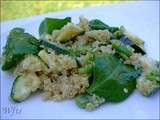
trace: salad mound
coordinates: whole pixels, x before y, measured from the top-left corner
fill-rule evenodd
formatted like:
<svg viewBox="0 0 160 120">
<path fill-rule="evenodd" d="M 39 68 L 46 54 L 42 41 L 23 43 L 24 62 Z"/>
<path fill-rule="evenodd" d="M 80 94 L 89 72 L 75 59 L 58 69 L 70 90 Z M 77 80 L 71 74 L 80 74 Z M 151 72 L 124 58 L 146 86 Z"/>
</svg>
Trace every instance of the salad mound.
<svg viewBox="0 0 160 120">
<path fill-rule="evenodd" d="M 67 17 L 63 19 L 53 18 L 45 18 L 41 23 L 39 27 L 39 37 L 38 39 L 28 33 L 27 34 L 23 28 L 13 28 L 10 32 L 3 53 L 3 59 L 2 70 L 5 71 L 12 70 L 15 77 L 10 96 L 14 102 L 21 102 L 28 99 L 34 92 L 41 91 L 44 100 L 52 100 L 59 101 L 67 99 L 75 99 L 77 106 L 88 110 L 92 110 L 105 103 L 110 102 L 121 102 L 127 99 L 133 92 L 136 88 L 143 96 L 150 96 L 160 89 L 160 62 L 147 57 L 144 47 L 144 41 L 132 34 L 123 26 L 117 27 L 110 26 L 98 19 L 89 20 L 81 16 L 78 24 L 73 23 L 70 17 Z"/>
</svg>

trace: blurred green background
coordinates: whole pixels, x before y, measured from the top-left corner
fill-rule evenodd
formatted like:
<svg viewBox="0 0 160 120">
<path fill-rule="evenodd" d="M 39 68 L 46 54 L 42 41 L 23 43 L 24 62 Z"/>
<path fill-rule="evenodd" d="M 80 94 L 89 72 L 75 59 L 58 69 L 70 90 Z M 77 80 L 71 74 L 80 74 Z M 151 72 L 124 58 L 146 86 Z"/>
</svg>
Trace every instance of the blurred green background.
<svg viewBox="0 0 160 120">
<path fill-rule="evenodd" d="M 85 1 L 80 0 L 68 1 L 34 1 L 15 1 L 11 0 L 13 1 L 1 1 L 1 17 L 1 21 L 4 21 L 14 19 L 25 17 L 33 15 L 36 15 L 49 12 L 52 12 L 64 10 L 76 8 L 79 8 L 91 6 L 95 6 L 107 4 L 111 4 L 123 2 L 120 0 L 113 0 L 93 1 L 94 0 L 90 1 L 84 0 Z M 122 1 L 125 2 L 127 1 Z"/>
</svg>

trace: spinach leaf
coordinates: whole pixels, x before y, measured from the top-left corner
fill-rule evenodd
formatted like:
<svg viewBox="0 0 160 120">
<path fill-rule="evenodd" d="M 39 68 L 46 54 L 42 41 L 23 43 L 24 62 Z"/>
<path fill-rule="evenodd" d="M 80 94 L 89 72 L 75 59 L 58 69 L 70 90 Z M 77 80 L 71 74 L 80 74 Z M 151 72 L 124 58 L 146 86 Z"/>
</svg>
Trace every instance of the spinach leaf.
<svg viewBox="0 0 160 120">
<path fill-rule="evenodd" d="M 136 78 L 140 75 L 141 71 L 140 70 L 136 70 L 131 66 L 126 65 L 122 63 L 122 61 L 113 55 L 107 54 L 108 55 L 104 55 L 96 56 L 94 61 L 93 74 L 93 78 L 94 80 L 90 87 L 89 86 L 88 92 L 91 94 L 95 94 L 101 97 L 105 98 L 106 101 L 115 102 L 119 102 L 124 100 L 132 93 L 136 86 Z"/>
<path fill-rule="evenodd" d="M 29 34 L 24 32 L 24 29 L 20 28 L 15 28 L 13 29 L 12 29 L 8 37 L 6 45 L 4 49 L 3 55 L 4 57 L 4 61 L 2 62 L 4 62 L 2 66 L 2 70 L 8 70 L 17 65 L 18 62 L 22 59 L 23 59 L 23 58 L 25 54 L 36 54 L 39 50 L 39 42 L 36 38 Z"/>
<path fill-rule="evenodd" d="M 93 30 L 101 30 L 108 29 L 110 27 L 101 21 L 97 19 L 93 19 L 95 20 L 91 20 L 89 23 L 89 27 Z"/>
<path fill-rule="evenodd" d="M 89 22 L 89 26 L 91 29 L 92 30 L 105 30 L 106 29 L 112 33 L 114 33 L 114 35 L 116 38 L 120 38 L 121 35 L 122 37 L 122 31 L 121 33 L 119 27 L 111 27 L 100 20 L 98 19 L 94 19 Z"/>
<path fill-rule="evenodd" d="M 69 22 L 71 22 L 71 18 L 69 17 L 67 17 L 63 19 L 51 18 L 45 18 L 41 23 L 39 27 L 39 35 L 41 36 L 43 34 L 51 34 L 53 30 L 57 30 L 60 29 Z"/>
</svg>

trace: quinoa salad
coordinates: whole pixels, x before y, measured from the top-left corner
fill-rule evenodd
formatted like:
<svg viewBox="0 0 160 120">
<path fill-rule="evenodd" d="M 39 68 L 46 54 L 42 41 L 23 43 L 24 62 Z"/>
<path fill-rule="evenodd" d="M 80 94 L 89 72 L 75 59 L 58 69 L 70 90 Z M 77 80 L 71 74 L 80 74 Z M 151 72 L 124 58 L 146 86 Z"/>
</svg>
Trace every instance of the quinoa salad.
<svg viewBox="0 0 160 120">
<path fill-rule="evenodd" d="M 2 70 L 12 72 L 15 78 L 12 87 L 10 95 L 11 100 L 19 104 L 24 101 L 30 99 L 30 96 L 39 91 L 40 95 L 42 95 L 43 100 L 63 101 L 69 99 L 74 99 L 77 106 L 87 110 L 92 110 L 108 102 L 117 103 L 126 100 L 133 92 L 136 89 L 144 96 L 148 97 L 152 95 L 160 89 L 160 62 L 152 59 L 148 57 L 144 47 L 145 45 L 144 41 L 135 35 L 131 34 L 124 26 L 116 27 L 110 26 L 98 19 L 89 20 L 81 15 L 78 24 L 73 23 L 70 17 L 67 17 L 63 19 L 55 18 L 45 18 L 41 23 L 39 27 L 39 38 L 37 38 L 28 33 L 22 28 L 13 28 L 9 33 L 6 44 L 3 50 L 2 59 Z"/>
</svg>

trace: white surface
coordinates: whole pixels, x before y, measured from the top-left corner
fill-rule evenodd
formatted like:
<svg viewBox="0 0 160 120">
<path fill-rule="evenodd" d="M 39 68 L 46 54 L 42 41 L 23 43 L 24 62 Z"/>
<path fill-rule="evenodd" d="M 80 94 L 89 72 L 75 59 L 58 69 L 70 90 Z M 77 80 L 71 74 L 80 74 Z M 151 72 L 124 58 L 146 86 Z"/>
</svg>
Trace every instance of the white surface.
<svg viewBox="0 0 160 120">
<path fill-rule="evenodd" d="M 156 93 L 156 94 L 149 98 L 141 96 L 139 92 L 135 91 L 127 100 L 121 103 L 115 104 L 107 103 L 96 110 L 92 112 L 88 112 L 82 109 L 79 109 L 72 100 L 61 102 L 52 102 L 54 101 L 43 102 L 40 95 L 36 95 L 32 97 L 26 101 L 19 104 L 12 103 L 9 100 L 10 91 L 12 84 L 14 78 L 8 73 L 1 71 L 1 118 L 6 119 L 10 118 L 14 119 L 45 119 L 43 118 L 52 119 L 87 119 L 112 119 L 110 118 L 119 119 L 152 119 L 159 119 L 160 103 L 159 105 L 160 97 L 160 92 Z M 26 29 L 26 31 L 38 37 L 38 27 L 40 23 L 44 17 L 54 17 L 63 18 L 67 16 L 71 16 L 74 22 L 78 22 L 78 16 L 83 15 L 90 19 L 96 18 L 100 19 L 106 23 L 110 25 L 118 26 L 123 25 L 129 30 L 145 40 L 146 44 L 146 48 L 149 55 L 153 58 L 158 59 L 159 57 L 159 2 L 137 2 L 137 3 L 110 5 L 103 6 L 92 8 L 77 9 L 68 11 L 53 13 L 30 17 L 28 18 L 11 21 L 1 23 L 1 45 L 4 46 L 9 31 L 14 27 L 21 27 Z M 19 114 L 19 109 L 21 111 Z M 15 111 L 18 110 L 18 113 Z"/>
</svg>

